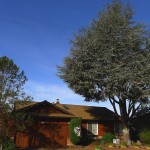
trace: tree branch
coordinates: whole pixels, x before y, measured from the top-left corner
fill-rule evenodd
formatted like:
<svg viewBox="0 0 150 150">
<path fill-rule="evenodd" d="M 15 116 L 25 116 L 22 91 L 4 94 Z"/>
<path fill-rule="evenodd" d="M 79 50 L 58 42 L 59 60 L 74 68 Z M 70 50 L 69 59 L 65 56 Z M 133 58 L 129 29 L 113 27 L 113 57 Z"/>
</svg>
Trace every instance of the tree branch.
<svg viewBox="0 0 150 150">
<path fill-rule="evenodd" d="M 135 109 L 135 103 L 132 111 L 132 116 L 131 114 L 130 118 L 133 118 L 137 110 L 141 107 L 142 103 L 140 103 Z"/>
<path fill-rule="evenodd" d="M 109 100 L 111 104 L 113 107 L 115 114 L 119 116 L 117 111 L 115 103 L 116 103 L 116 99 L 114 102 L 114 97 L 112 100 L 109 95 Z M 117 102 L 118 102 L 118 101 L 117 100 Z"/>
<path fill-rule="evenodd" d="M 114 97 L 110 97 L 115 103 L 119 104 L 119 103 Z"/>
<path fill-rule="evenodd" d="M 130 100 L 128 108 L 128 114 L 129 116 L 131 112 L 134 107 L 135 103 L 135 102 Z"/>
</svg>

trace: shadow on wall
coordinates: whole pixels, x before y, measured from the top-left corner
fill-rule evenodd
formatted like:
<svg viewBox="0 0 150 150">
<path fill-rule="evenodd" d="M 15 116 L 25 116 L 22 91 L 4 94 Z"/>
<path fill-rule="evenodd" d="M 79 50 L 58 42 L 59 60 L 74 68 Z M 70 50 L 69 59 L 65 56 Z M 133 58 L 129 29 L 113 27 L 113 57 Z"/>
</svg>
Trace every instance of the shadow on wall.
<svg viewBox="0 0 150 150">
<path fill-rule="evenodd" d="M 16 139 L 16 146 L 22 148 L 29 148 L 27 147 L 34 148 L 57 148 L 64 147 L 64 149 L 67 145 L 67 134 L 66 129 L 67 131 L 67 125 L 63 124 L 52 124 L 43 122 L 36 125 L 36 126 L 31 132 L 27 133 L 18 133 Z"/>
<path fill-rule="evenodd" d="M 96 139 L 100 140 L 105 133 L 112 132 L 113 134 L 113 131 L 112 124 L 111 124 L 108 122 L 96 122 L 100 125 L 98 125 L 99 135 L 95 135 L 91 132 L 87 130 L 87 122 L 84 122 L 82 125 L 82 138 L 83 136 L 81 143 L 81 145 L 86 146 L 90 144 L 91 143 Z M 89 123 L 92 122 L 94 121 L 89 121 Z"/>
<path fill-rule="evenodd" d="M 37 146 L 40 147 L 44 147 L 46 148 L 51 147 L 55 148 L 64 147 L 65 144 L 66 146 L 65 142 L 66 144 L 66 138 L 64 133 L 63 130 L 65 130 L 64 125 L 54 124 L 41 124 L 39 127 L 39 131 L 37 133 L 36 138 L 37 138 L 36 140 L 39 145 Z"/>
</svg>

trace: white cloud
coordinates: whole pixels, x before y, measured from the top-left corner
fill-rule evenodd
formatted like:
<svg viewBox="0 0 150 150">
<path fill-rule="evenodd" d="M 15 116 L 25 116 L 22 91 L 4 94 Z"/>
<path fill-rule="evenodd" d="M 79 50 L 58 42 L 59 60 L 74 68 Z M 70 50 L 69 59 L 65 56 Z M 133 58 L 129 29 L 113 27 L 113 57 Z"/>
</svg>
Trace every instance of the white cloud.
<svg viewBox="0 0 150 150">
<path fill-rule="evenodd" d="M 57 99 L 61 99 L 59 100 L 63 102 L 64 103 L 76 103 L 76 104 L 82 101 L 83 101 L 84 98 L 76 94 L 70 89 L 65 85 L 55 85 L 39 83 L 34 81 L 28 81 L 28 82 L 25 87 L 25 90 L 27 94 L 31 95 L 34 99 L 36 101 L 40 101 L 47 100 L 51 102 L 55 102 L 56 100 Z"/>
<path fill-rule="evenodd" d="M 114 110 L 113 109 L 109 102 L 98 102 L 100 103 L 92 102 L 86 102 L 84 101 L 84 97 L 81 96 L 76 94 L 64 84 L 65 85 L 49 84 L 41 83 L 33 81 L 28 81 L 25 87 L 25 91 L 26 93 L 34 98 L 34 101 L 41 101 L 46 100 L 50 102 L 56 102 L 56 99 L 59 99 L 60 101 L 60 103 L 68 104 L 85 105 L 97 106 L 102 107 L 106 107 L 112 110 Z"/>
</svg>

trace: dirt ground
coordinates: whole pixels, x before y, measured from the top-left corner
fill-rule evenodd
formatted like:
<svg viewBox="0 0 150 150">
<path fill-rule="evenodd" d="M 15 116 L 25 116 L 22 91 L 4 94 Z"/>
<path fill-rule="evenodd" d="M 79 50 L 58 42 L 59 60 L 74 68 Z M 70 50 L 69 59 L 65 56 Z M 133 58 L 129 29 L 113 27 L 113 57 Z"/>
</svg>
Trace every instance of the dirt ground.
<svg viewBox="0 0 150 150">
<path fill-rule="evenodd" d="M 59 150 L 95 150 L 95 147 L 93 146 L 75 146 L 77 147 L 72 147 L 65 149 L 56 149 Z M 132 147 L 124 148 L 114 147 L 108 148 L 110 147 L 105 147 L 104 150 L 147 150 L 149 149 L 141 148 L 136 148 Z M 37 150 L 56 150 L 52 148 L 48 149 L 44 149 L 41 148 Z"/>
<path fill-rule="evenodd" d="M 147 150 L 144 148 L 132 148 L 134 147 L 122 148 L 113 147 L 111 148 L 105 147 L 104 150 L 139 150 L 137 149 L 142 150 Z M 66 150 L 95 150 L 95 147 L 84 147 L 80 148 L 70 148 Z"/>
<path fill-rule="evenodd" d="M 114 147 L 112 148 L 106 148 L 103 150 L 137 150 L 137 148 L 132 148 L 133 147 L 127 148 L 118 148 Z M 85 147 L 83 148 L 71 148 L 66 150 L 95 150 L 94 146 L 93 148 L 89 147 Z M 138 148 L 140 150 L 146 150 L 144 149 Z M 61 148 L 61 150 L 62 150 L 62 149 Z"/>
</svg>

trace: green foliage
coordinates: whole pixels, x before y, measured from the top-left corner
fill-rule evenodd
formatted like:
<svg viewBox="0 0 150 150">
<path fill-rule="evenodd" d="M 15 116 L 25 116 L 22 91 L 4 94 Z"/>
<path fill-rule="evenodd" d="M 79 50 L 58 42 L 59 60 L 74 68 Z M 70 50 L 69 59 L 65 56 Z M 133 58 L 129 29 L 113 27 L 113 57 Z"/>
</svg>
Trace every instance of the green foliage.
<svg viewBox="0 0 150 150">
<path fill-rule="evenodd" d="M 26 113 L 17 113 L 15 116 L 15 124 L 16 130 L 22 132 L 26 132 L 31 131 L 28 129 L 32 129 L 31 128 L 34 124 L 33 116 L 32 118 L 31 115 L 30 115 Z"/>
<path fill-rule="evenodd" d="M 8 58 L 9 57 L 3 56 L 5 57 L 0 57 L 0 80 L 4 82 L 0 82 L 0 107 L 2 107 L 6 102 L 12 104 L 13 104 L 16 99 L 18 99 L 18 95 L 20 97 L 24 95 L 24 92 L 22 92 L 22 87 L 25 83 L 27 81 L 27 77 L 24 75 L 24 71 L 20 71 L 19 67 L 13 62 L 14 61 Z"/>
<path fill-rule="evenodd" d="M 107 143 L 112 143 L 114 141 L 112 140 L 116 138 L 117 137 L 113 134 L 111 133 L 108 133 L 104 134 L 104 136 L 102 138 L 103 141 Z"/>
<path fill-rule="evenodd" d="M 127 143 L 123 141 L 121 141 L 120 146 L 121 148 L 125 148 L 128 147 Z"/>
<path fill-rule="evenodd" d="M 150 130 L 146 130 L 142 131 L 139 135 L 141 140 L 142 141 L 146 144 L 150 144 Z"/>
<path fill-rule="evenodd" d="M 96 145 L 95 150 L 103 150 L 103 147 L 101 146 L 97 146 Z"/>
<path fill-rule="evenodd" d="M 150 148 L 150 144 L 149 144 L 145 147 Z"/>
<path fill-rule="evenodd" d="M 76 145 L 80 143 L 81 139 L 81 136 L 77 136 L 74 131 L 74 128 L 77 127 L 81 127 L 81 121 L 83 121 L 79 118 L 73 118 L 72 120 L 71 118 L 70 125 L 70 139 L 72 143 Z"/>
<path fill-rule="evenodd" d="M 120 107 L 121 112 L 120 114 L 124 125 L 128 128 L 129 122 L 143 103 L 147 103 L 149 101 L 148 97 L 150 96 L 150 61 L 150 40 L 149 33 L 143 24 L 137 23 L 133 20 L 133 9 L 125 5 L 118 0 L 114 0 L 112 4 L 108 4 L 105 9 L 101 11 L 97 19 L 92 21 L 91 25 L 83 29 L 77 34 L 71 42 L 71 47 L 69 56 L 64 59 L 64 65 L 58 67 L 58 76 L 66 82 L 70 88 L 74 90 L 74 92 L 85 97 L 85 101 L 104 101 L 109 100 L 113 107 L 116 114 L 117 114 L 116 104 Z"/>
<path fill-rule="evenodd" d="M 1 131 L 0 130 L 1 135 L 4 139 L 12 134 L 12 132 L 15 132 L 15 130 L 13 127 L 15 119 L 14 116 L 13 111 L 15 102 L 18 101 L 30 101 L 33 99 L 29 96 L 26 96 L 23 90 L 23 87 L 26 81 L 27 81 L 27 77 L 25 76 L 24 71 L 21 71 L 20 69 L 12 60 L 5 56 L 1 57 L 0 58 L 0 117 Z M 14 131 L 12 131 L 13 129 Z"/>
<path fill-rule="evenodd" d="M 136 142 L 132 142 L 132 146 L 139 148 L 141 145 L 141 144 Z"/>
<path fill-rule="evenodd" d="M 107 143 L 105 144 L 109 147 L 113 147 L 113 143 Z"/>
<path fill-rule="evenodd" d="M 7 140 L 3 140 L 2 144 L 3 150 L 15 150 L 15 145 L 14 141 L 10 139 L 5 139 Z"/>
</svg>

